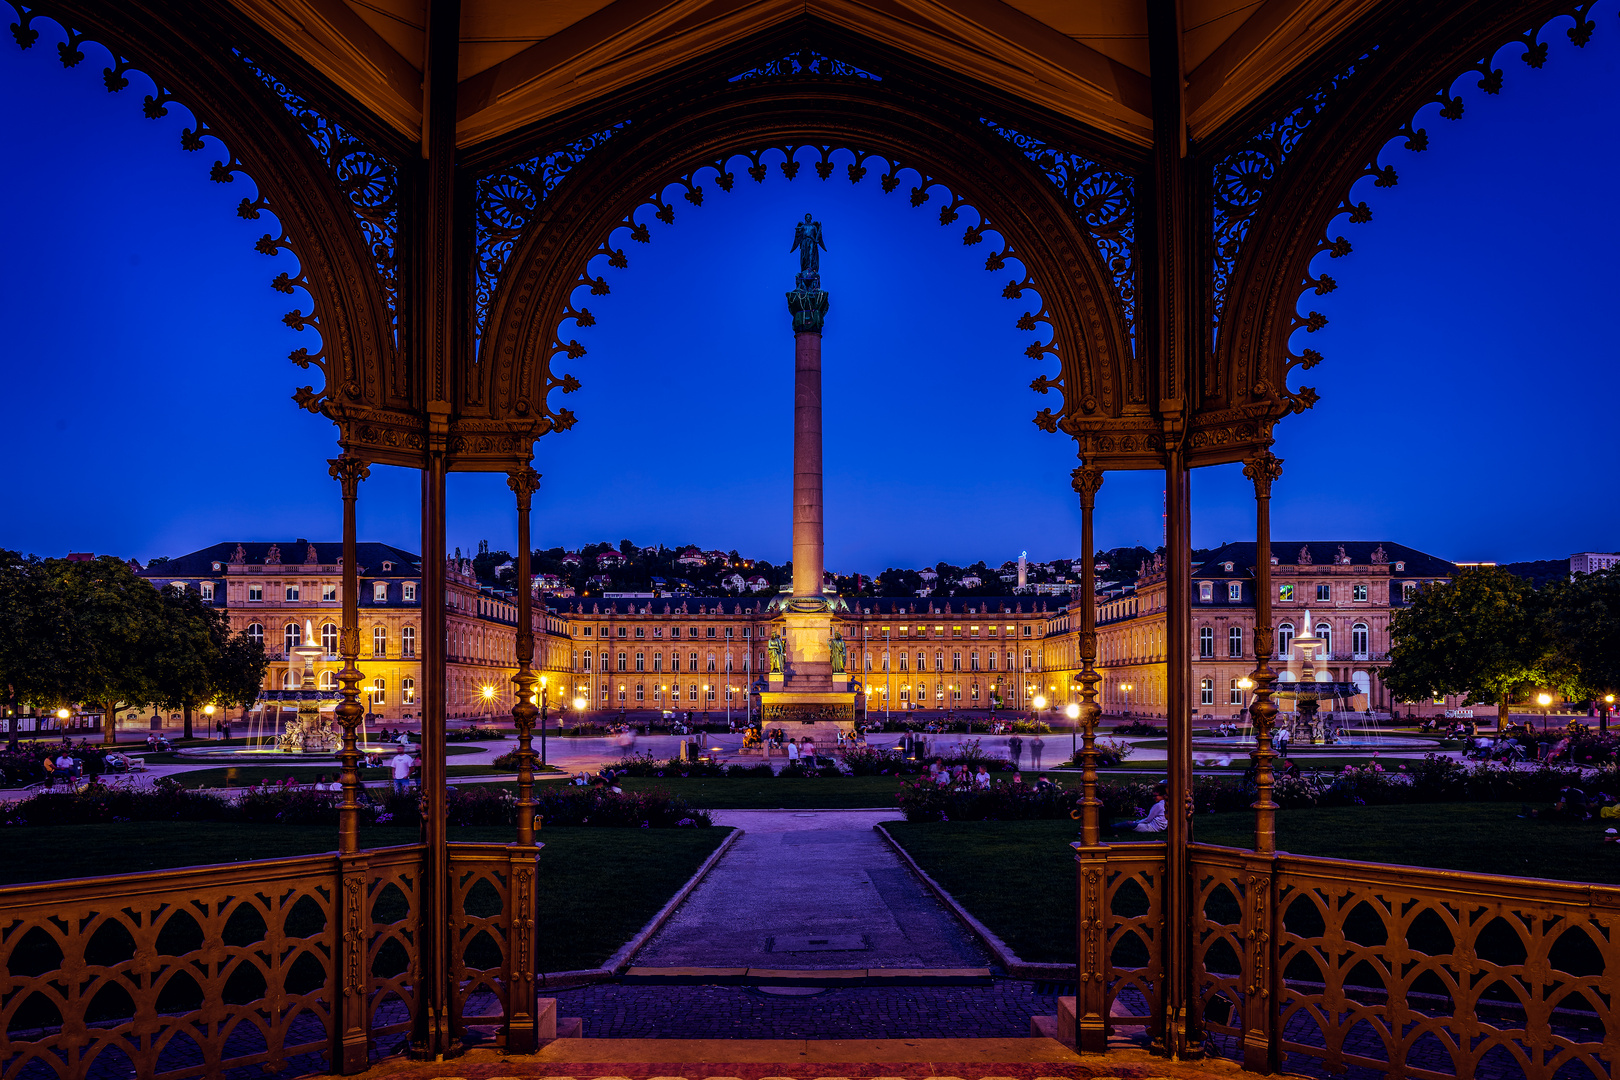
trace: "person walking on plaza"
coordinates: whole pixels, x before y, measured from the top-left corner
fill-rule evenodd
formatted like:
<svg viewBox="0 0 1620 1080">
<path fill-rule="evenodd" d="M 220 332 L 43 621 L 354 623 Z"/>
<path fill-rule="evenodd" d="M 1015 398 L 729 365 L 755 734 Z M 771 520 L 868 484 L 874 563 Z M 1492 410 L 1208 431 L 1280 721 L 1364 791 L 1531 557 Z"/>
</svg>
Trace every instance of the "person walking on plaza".
<svg viewBox="0 0 1620 1080">
<path fill-rule="evenodd" d="M 797 764 L 800 759 L 800 752 L 798 743 L 790 739 L 785 742 L 787 763 L 789 767 Z"/>
<path fill-rule="evenodd" d="M 803 744 L 801 751 L 802 757 L 808 761 L 809 765 L 813 768 L 818 767 L 817 752 L 813 737 L 807 736 L 802 739 Z"/>
<path fill-rule="evenodd" d="M 1042 767 L 1042 755 L 1045 744 L 1043 739 L 1037 734 L 1030 742 L 1031 760 L 1031 769 L 1038 772 Z"/>
<path fill-rule="evenodd" d="M 1014 735 L 1008 740 L 1007 745 L 1010 757 L 1015 769 L 1019 766 L 1023 744 L 1023 740 L 1018 735 Z"/>
<path fill-rule="evenodd" d="M 395 791 L 400 794 L 404 794 L 408 785 L 412 764 L 412 756 L 403 749 L 390 760 Z"/>
</svg>

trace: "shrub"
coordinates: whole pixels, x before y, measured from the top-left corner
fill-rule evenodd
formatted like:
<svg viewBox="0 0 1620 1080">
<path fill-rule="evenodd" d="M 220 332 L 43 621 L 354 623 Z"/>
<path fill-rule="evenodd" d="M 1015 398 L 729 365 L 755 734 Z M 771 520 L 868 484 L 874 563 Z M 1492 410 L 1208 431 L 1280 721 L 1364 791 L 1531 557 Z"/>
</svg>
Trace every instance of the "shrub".
<svg viewBox="0 0 1620 1080">
<path fill-rule="evenodd" d="M 1133 754 L 1135 748 L 1131 744 L 1116 740 L 1103 739 L 1096 742 L 1097 763 L 1098 767 L 1107 768 L 1117 767 Z M 1072 757 L 1060 764 L 1058 768 L 1083 768 L 1080 752 L 1076 751 Z"/>
<path fill-rule="evenodd" d="M 678 758 L 656 759 L 647 754 L 627 758 L 621 763 L 611 766 L 613 775 L 648 778 L 699 777 L 716 777 L 726 775 L 726 766 L 714 760 L 695 760 L 683 761 Z"/>
<path fill-rule="evenodd" d="M 1132 721 L 1132 722 L 1115 726 L 1113 730 L 1116 735 L 1148 736 L 1166 736 L 1168 731 L 1142 721 Z"/>
<path fill-rule="evenodd" d="M 900 783 L 896 800 L 907 821 L 1015 820 L 1067 818 L 1079 806 L 1079 793 L 1077 789 L 1051 785 L 994 784 L 988 788 L 942 788 L 925 778 Z"/>
<path fill-rule="evenodd" d="M 769 763 L 760 762 L 753 764 L 732 764 L 725 767 L 725 775 L 730 778 L 759 777 L 775 777 L 775 770 Z"/>
<path fill-rule="evenodd" d="M 499 729 L 475 727 L 460 729 L 448 729 L 445 734 L 447 742 L 501 741 L 507 738 L 510 733 Z"/>
<path fill-rule="evenodd" d="M 185 789 L 172 781 L 160 781 L 152 787 L 139 789 L 110 789 L 93 784 L 78 792 L 43 792 L 26 799 L 0 805 L 0 825 L 66 825 L 118 821 L 157 821 L 164 820 L 219 821 L 235 820 L 240 816 L 237 806 L 219 797 Z"/>
<path fill-rule="evenodd" d="M 897 752 L 864 745 L 856 745 L 844 751 L 843 762 L 853 776 L 898 775 L 904 772 L 915 773 L 918 769 L 916 762 L 905 762 Z"/>
</svg>

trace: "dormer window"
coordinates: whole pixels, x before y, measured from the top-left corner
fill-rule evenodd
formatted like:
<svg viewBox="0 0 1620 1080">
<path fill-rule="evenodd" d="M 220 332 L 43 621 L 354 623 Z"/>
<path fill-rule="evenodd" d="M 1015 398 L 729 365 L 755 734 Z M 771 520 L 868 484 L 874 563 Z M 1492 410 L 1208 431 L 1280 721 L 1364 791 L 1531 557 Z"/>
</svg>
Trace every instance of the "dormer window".
<svg viewBox="0 0 1620 1080">
<path fill-rule="evenodd" d="M 388 561 L 384 561 L 382 564 L 382 568 L 383 572 L 391 572 L 393 568 L 392 562 Z"/>
<path fill-rule="evenodd" d="M 1206 603 L 1213 601 L 1213 582 L 1204 581 L 1199 583 L 1199 600 Z"/>
<path fill-rule="evenodd" d="M 210 582 L 204 582 L 200 584 L 199 589 L 202 599 L 210 601 L 214 599 L 214 583 Z"/>
<path fill-rule="evenodd" d="M 1395 572 L 1404 572 L 1405 566 L 1404 561 L 1397 561 L 1394 565 Z"/>
<path fill-rule="evenodd" d="M 374 582 L 373 594 L 374 602 L 386 602 L 388 598 L 387 588 L 387 584 L 383 582 Z"/>
<path fill-rule="evenodd" d="M 1227 572 L 1232 572 L 1234 569 L 1234 563 L 1229 561 L 1224 563 L 1223 564 L 1223 569 Z"/>
<path fill-rule="evenodd" d="M 211 563 L 212 570 L 216 572 L 220 571 L 222 569 L 222 565 L 219 561 L 215 561 Z"/>
<path fill-rule="evenodd" d="M 403 594 L 403 599 L 408 602 L 416 601 L 416 584 L 413 582 L 407 582 L 402 586 Z"/>
</svg>

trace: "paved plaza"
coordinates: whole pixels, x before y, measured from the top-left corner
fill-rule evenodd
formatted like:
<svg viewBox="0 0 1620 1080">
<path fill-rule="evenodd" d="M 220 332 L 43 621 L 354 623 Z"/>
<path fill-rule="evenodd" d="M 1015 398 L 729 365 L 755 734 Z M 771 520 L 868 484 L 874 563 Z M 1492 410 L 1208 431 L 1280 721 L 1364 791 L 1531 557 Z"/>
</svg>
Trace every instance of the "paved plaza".
<svg viewBox="0 0 1620 1080">
<path fill-rule="evenodd" d="M 633 959 L 637 967 L 679 967 L 807 969 L 986 967 L 990 959 L 874 832 L 875 823 L 901 818 L 898 810 L 879 811 L 718 811 L 715 823 L 740 828 L 743 833 L 669 921 Z"/>
</svg>

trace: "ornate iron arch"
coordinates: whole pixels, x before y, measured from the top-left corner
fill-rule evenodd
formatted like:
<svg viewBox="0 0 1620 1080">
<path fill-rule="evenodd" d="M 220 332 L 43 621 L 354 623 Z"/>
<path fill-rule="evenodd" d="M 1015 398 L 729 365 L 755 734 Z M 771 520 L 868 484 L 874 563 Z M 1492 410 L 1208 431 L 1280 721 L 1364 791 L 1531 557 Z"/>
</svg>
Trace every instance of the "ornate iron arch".
<svg viewBox="0 0 1620 1080">
<path fill-rule="evenodd" d="M 279 232 L 265 232 L 254 248 L 270 258 L 285 250 L 299 260 L 296 271 L 281 270 L 268 282 L 274 290 L 294 297 L 300 289 L 309 299 L 282 317 L 289 328 L 317 330 L 321 343 L 294 349 L 288 358 L 301 369 L 317 368 L 325 385 L 300 387 L 292 397 L 299 406 L 332 419 L 344 433 L 367 409 L 407 406 L 411 400 L 394 328 L 398 297 L 395 262 L 403 181 L 390 155 L 291 88 L 289 78 L 261 59 L 238 29 L 174 20 L 140 2 L 118 5 L 26 4 L 9 0 L 18 17 L 9 29 L 19 48 L 30 49 L 42 41 L 40 18 L 59 24 L 65 38 L 55 43 L 58 58 L 69 69 L 84 61 L 83 44 L 93 41 L 109 49 L 114 62 L 101 73 L 109 93 L 128 89 L 131 71 L 147 75 L 157 90 L 144 98 L 143 113 L 152 120 L 167 116 L 169 105 L 181 104 L 196 117 L 197 127 L 184 129 L 180 144 L 189 152 L 203 151 L 210 136 L 226 146 L 226 158 L 213 162 L 209 178 L 220 184 L 248 176 L 258 191 L 238 204 L 238 216 L 257 221 L 267 210 L 279 221 Z M 240 50 L 220 50 L 222 39 L 243 42 Z"/>
<path fill-rule="evenodd" d="M 1526 4 L 1497 3 L 1489 8 L 1404 10 L 1368 39 L 1380 42 L 1375 48 L 1326 66 L 1320 84 L 1212 156 L 1212 228 L 1210 243 L 1213 287 L 1211 369 L 1229 372 L 1231 399 L 1269 410 L 1276 419 L 1311 408 L 1319 398 L 1312 387 L 1289 388 L 1287 381 L 1294 369 L 1310 370 L 1323 359 L 1317 349 L 1293 347 L 1296 332 L 1316 332 L 1328 323 L 1321 313 L 1298 311 L 1305 294 L 1324 295 L 1338 287 L 1331 274 L 1312 272 L 1312 262 L 1324 252 L 1334 259 L 1349 255 L 1353 247 L 1335 223 L 1361 224 L 1373 218 L 1367 202 L 1352 199 L 1352 187 L 1369 176 L 1377 187 L 1395 187 L 1399 173 L 1382 156 L 1395 139 L 1411 152 L 1427 149 L 1427 132 L 1417 124 L 1420 110 L 1439 103 L 1441 117 L 1455 121 L 1464 115 L 1463 101 L 1452 87 L 1467 77 L 1488 94 L 1498 94 L 1506 79 L 1496 54 L 1517 43 L 1523 63 L 1539 69 L 1548 57 L 1544 34 L 1554 21 L 1569 18 L 1568 39 L 1583 47 L 1595 29 L 1590 2 Z M 1237 230 L 1231 225 L 1233 208 L 1251 218 Z M 1270 158 L 1266 168 L 1252 169 L 1257 156 Z M 1231 193 L 1248 193 L 1236 207 Z M 1252 184 L 1238 175 L 1251 169 Z"/>
<path fill-rule="evenodd" d="M 913 206 L 937 213 L 942 224 L 963 228 L 968 247 L 994 231 L 1008 247 L 989 254 L 986 268 L 998 270 L 1017 257 L 1028 273 L 1005 284 L 1004 296 L 1037 291 L 1044 304 L 1018 318 L 1020 330 L 1051 329 L 1025 351 L 1033 358 L 1050 354 L 1059 359 L 1057 376 L 1037 378 L 1034 390 L 1060 392 L 1061 404 L 1037 414 L 1037 425 L 1069 432 L 1140 427 L 1144 454 L 1156 428 L 1148 412 L 1147 387 L 1134 359 L 1134 173 L 1111 168 L 1021 134 L 996 118 L 939 109 L 877 74 L 803 51 L 720 82 L 662 114 L 630 116 L 610 125 L 591 125 L 579 140 L 486 174 L 477 186 L 502 209 L 492 243 L 479 243 L 472 307 L 488 316 L 468 373 L 467 401 L 491 415 L 536 419 L 541 433 L 572 425 L 572 413 L 549 402 L 550 391 L 577 388 L 577 380 L 553 369 L 553 359 L 581 356 L 583 348 L 559 331 L 567 322 L 590 326 L 595 315 L 572 300 L 578 287 L 611 288 L 586 270 L 599 256 L 622 268 L 629 256 L 613 235 L 626 228 L 632 243 L 646 234 L 638 213 L 673 221 L 680 207 L 663 199 L 671 184 L 681 189 L 675 200 L 700 204 L 709 190 L 762 178 L 768 168 L 814 184 L 839 175 L 853 182 L 875 182 Z M 834 78 L 779 78 L 823 71 Z M 793 153 L 809 148 L 815 161 L 794 160 Z M 763 159 L 773 148 L 787 154 L 786 160 Z M 961 219 L 969 206 L 980 222 Z"/>
</svg>

